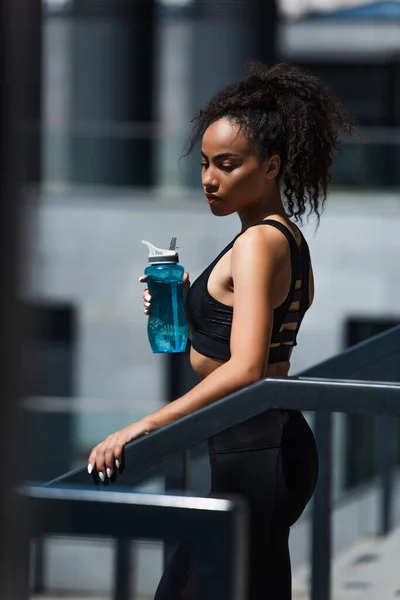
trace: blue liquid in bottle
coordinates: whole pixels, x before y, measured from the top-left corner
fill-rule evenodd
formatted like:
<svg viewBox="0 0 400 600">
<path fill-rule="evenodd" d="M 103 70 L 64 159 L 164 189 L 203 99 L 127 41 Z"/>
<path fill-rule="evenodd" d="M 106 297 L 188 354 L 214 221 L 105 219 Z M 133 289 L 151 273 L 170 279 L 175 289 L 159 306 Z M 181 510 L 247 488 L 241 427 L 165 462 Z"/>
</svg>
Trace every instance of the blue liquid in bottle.
<svg viewBox="0 0 400 600">
<path fill-rule="evenodd" d="M 178 255 L 173 249 L 163 250 L 157 248 L 145 241 L 150 250 L 149 265 L 145 270 L 149 292 L 152 296 L 148 320 L 148 337 L 153 353 L 169 353 L 184 352 L 187 344 L 188 331 L 183 292 L 183 282 L 184 269 L 178 262 Z"/>
</svg>

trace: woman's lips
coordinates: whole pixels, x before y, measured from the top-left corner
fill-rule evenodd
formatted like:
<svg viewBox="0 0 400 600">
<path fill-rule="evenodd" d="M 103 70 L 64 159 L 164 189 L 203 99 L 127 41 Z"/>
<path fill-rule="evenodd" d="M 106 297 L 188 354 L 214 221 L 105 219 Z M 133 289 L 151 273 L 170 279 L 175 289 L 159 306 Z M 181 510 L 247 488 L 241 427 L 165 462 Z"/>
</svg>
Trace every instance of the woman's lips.
<svg viewBox="0 0 400 600">
<path fill-rule="evenodd" d="M 212 204 L 221 199 L 219 197 L 214 195 L 206 194 L 207 199 L 209 204 Z"/>
</svg>

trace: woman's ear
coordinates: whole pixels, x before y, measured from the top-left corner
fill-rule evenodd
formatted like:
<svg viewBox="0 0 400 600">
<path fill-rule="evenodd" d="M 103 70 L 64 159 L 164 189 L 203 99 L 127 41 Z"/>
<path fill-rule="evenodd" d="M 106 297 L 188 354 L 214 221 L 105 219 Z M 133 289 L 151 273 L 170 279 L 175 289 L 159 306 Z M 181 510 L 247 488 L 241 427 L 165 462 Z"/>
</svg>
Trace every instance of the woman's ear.
<svg viewBox="0 0 400 600">
<path fill-rule="evenodd" d="M 273 179 L 277 177 L 278 177 L 280 170 L 281 164 L 281 160 L 279 155 L 275 154 L 265 160 L 265 177 L 268 179 Z"/>
</svg>

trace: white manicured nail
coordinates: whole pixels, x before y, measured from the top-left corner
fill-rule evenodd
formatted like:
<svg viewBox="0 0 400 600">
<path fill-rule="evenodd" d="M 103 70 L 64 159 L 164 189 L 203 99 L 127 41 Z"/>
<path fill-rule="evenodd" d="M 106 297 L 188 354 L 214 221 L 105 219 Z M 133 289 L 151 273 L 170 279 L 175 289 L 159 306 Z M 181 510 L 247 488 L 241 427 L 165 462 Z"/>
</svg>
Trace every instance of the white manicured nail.
<svg viewBox="0 0 400 600">
<path fill-rule="evenodd" d="M 146 314 L 148 314 L 148 310 L 146 309 L 144 309 L 144 314 L 148 315 Z"/>
<path fill-rule="evenodd" d="M 104 482 L 105 478 L 104 474 L 101 472 L 99 472 L 99 477 L 102 482 Z"/>
<path fill-rule="evenodd" d="M 119 469 L 120 465 L 119 460 L 115 460 L 115 464 L 118 469 Z"/>
<path fill-rule="evenodd" d="M 148 294 L 146 294 L 145 298 L 144 296 L 145 301 L 150 302 L 151 300 L 151 296 Z"/>
<path fill-rule="evenodd" d="M 147 309 L 148 308 L 150 307 L 150 302 L 145 302 L 144 305 Z"/>
<path fill-rule="evenodd" d="M 88 469 L 88 471 L 89 476 L 92 472 L 93 468 L 91 464 L 88 464 L 87 471 Z"/>
<path fill-rule="evenodd" d="M 107 476 L 110 480 L 111 476 L 111 469 L 109 468 L 107 468 L 106 472 L 107 474 Z"/>
</svg>

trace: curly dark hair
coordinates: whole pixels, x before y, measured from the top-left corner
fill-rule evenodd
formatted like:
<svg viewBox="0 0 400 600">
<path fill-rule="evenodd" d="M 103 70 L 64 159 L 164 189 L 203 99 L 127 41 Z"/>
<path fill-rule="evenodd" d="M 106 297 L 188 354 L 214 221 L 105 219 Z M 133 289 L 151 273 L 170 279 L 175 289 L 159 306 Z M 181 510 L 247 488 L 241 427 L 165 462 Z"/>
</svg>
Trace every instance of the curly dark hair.
<svg viewBox="0 0 400 600">
<path fill-rule="evenodd" d="M 351 133 L 354 127 L 330 89 L 317 78 L 299 67 L 283 63 L 270 67 L 260 62 L 253 62 L 248 65 L 246 76 L 243 80 L 226 86 L 214 96 L 193 120 L 194 124 L 185 156 L 189 154 L 201 139 L 208 126 L 220 118 L 227 117 L 242 128 L 255 147 L 261 160 L 278 153 L 281 159 L 280 179 L 287 205 L 286 210 L 289 216 L 301 221 L 308 205 L 309 209 L 308 216 L 315 212 L 318 222 L 326 199 L 328 185 L 331 179 L 330 172 L 334 151 L 340 147 L 340 132 Z"/>
</svg>

